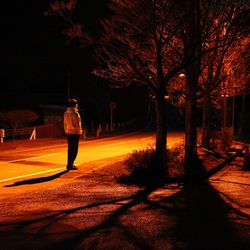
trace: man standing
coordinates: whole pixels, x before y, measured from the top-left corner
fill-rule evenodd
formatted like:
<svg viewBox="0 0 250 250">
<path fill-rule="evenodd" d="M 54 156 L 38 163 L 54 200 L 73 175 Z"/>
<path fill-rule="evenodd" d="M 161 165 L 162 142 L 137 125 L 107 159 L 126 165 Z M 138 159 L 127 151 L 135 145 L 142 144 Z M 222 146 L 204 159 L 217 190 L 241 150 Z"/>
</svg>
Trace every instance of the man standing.
<svg viewBox="0 0 250 250">
<path fill-rule="evenodd" d="M 64 114 L 64 130 L 66 134 L 67 138 L 68 145 L 68 149 L 67 170 L 74 170 L 78 168 L 74 165 L 74 159 L 75 161 L 78 152 L 78 148 L 80 136 L 82 133 L 81 118 L 79 113 L 78 112 L 78 103 L 76 99 L 70 99 L 69 98 L 66 112 Z"/>
</svg>

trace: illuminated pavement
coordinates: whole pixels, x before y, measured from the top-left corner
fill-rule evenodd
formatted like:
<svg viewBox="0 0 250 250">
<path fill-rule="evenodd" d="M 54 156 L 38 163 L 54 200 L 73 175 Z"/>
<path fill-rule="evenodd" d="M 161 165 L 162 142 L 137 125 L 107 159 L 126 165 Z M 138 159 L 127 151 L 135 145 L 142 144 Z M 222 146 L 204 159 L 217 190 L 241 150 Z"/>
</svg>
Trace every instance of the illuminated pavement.
<svg viewBox="0 0 250 250">
<path fill-rule="evenodd" d="M 229 249 L 249 249 L 250 230 L 250 201 L 249 197 L 250 185 L 250 173 L 242 169 L 242 158 L 238 157 L 233 163 L 225 167 L 206 182 L 184 186 L 180 184 L 167 184 L 158 188 L 142 188 L 120 184 L 116 179 L 125 171 L 122 162 L 123 155 L 109 158 L 110 165 L 105 159 L 100 159 L 90 162 L 80 163 L 78 171 L 65 172 L 61 171 L 2 183 L 0 203 L 0 249 L 125 249 L 174 249 L 220 250 Z"/>
<path fill-rule="evenodd" d="M 40 140 L 36 141 L 29 141 L 17 143 L 8 143 L 0 145 L 0 188 L 2 183 L 16 181 L 45 174 L 46 176 L 50 173 L 60 173 L 65 169 L 67 154 L 66 140 L 59 140 L 57 143 L 56 140 Z M 89 169 L 87 164 L 95 161 L 104 160 L 103 164 L 108 164 L 114 161 L 109 159 L 119 156 L 124 156 L 136 150 L 150 147 L 154 147 L 155 140 L 153 133 L 133 133 L 129 134 L 113 137 L 103 138 L 96 140 L 80 140 L 79 151 L 75 164 L 80 165 L 85 164 L 83 170 L 87 171 L 92 168 L 91 164 Z M 183 141 L 183 133 L 170 133 L 168 141 L 169 146 L 179 142 Z"/>
</svg>

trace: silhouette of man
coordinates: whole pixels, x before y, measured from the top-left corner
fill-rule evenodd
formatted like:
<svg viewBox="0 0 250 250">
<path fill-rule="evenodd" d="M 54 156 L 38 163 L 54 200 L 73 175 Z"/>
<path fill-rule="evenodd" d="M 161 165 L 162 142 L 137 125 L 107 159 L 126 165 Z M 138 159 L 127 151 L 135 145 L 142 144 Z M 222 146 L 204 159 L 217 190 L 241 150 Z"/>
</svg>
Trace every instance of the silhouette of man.
<svg viewBox="0 0 250 250">
<path fill-rule="evenodd" d="M 78 167 L 74 166 L 74 162 L 77 156 L 78 152 L 78 148 L 80 136 L 82 133 L 81 117 L 78 111 L 78 101 L 75 99 L 69 99 L 67 105 L 67 109 L 64 114 L 64 120 L 63 118 L 64 126 L 64 130 L 66 134 L 67 138 L 68 146 L 68 150 L 67 167 L 66 165 L 67 170 L 73 170 L 78 169 L 76 168 Z"/>
</svg>

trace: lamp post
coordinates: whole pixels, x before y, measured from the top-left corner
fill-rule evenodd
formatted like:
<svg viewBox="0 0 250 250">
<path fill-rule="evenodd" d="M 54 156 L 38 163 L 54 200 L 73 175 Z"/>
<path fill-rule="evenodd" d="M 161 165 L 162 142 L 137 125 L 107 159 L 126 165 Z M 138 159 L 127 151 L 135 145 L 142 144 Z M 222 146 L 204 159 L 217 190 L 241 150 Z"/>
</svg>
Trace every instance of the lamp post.
<svg viewBox="0 0 250 250">
<path fill-rule="evenodd" d="M 230 104 L 230 108 L 228 108 L 228 101 L 229 95 L 227 94 L 222 94 L 221 96 L 223 99 L 223 119 L 222 126 L 224 133 L 226 128 L 230 128 L 229 132 L 232 137 L 234 135 L 235 113 L 235 96 L 232 96 L 231 99 Z M 229 114 L 228 111 L 231 110 L 231 115 L 229 116 L 227 115 Z M 228 122 L 228 117 L 230 117 L 230 122 Z"/>
<path fill-rule="evenodd" d="M 235 117 L 235 96 L 231 97 L 233 98 L 232 101 L 232 136 L 234 136 L 234 131 Z"/>
<path fill-rule="evenodd" d="M 223 99 L 223 121 L 222 125 L 224 126 L 221 126 L 225 129 L 227 126 L 227 99 L 228 95 L 226 94 L 222 94 L 221 96 Z"/>
<path fill-rule="evenodd" d="M 112 133 L 113 129 L 113 111 L 116 107 L 116 103 L 115 102 L 111 102 L 110 105 L 110 130 Z"/>
</svg>

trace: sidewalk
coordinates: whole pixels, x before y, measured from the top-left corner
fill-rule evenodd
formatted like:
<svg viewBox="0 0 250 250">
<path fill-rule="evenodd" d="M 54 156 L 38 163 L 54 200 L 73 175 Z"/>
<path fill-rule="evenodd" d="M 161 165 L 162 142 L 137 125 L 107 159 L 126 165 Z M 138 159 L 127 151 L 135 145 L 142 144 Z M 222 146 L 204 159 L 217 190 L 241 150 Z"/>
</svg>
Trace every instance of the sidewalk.
<svg viewBox="0 0 250 250">
<path fill-rule="evenodd" d="M 242 169 L 243 158 L 239 157 L 218 172 L 211 176 L 209 180 L 194 184 L 184 185 L 180 183 L 166 184 L 160 187 L 141 187 L 125 185 L 118 182 L 117 178 L 126 171 L 122 163 L 118 162 L 86 173 L 82 171 L 86 166 L 79 166 L 79 171 L 74 171 L 63 173 L 55 180 L 62 185 L 54 185 L 52 181 L 48 183 L 35 183 L 31 185 L 37 185 L 37 189 L 15 197 L 0 199 L 0 249 L 8 250 L 35 249 L 103 249 L 107 250 L 116 249 L 123 250 L 138 249 L 174 250 L 178 249 L 221 250 L 236 250 L 250 249 L 250 172 Z M 23 184 L 10 187 L 13 192 Z"/>
</svg>

